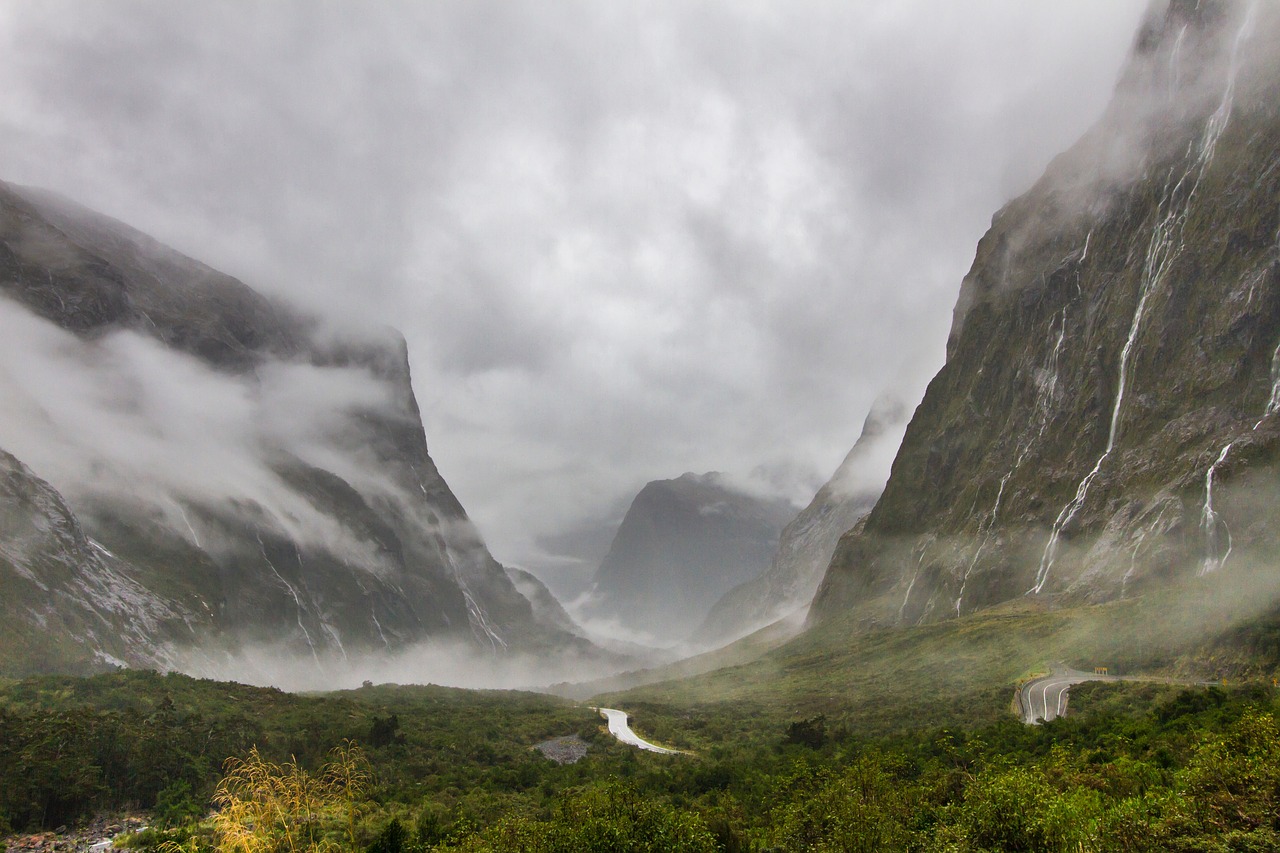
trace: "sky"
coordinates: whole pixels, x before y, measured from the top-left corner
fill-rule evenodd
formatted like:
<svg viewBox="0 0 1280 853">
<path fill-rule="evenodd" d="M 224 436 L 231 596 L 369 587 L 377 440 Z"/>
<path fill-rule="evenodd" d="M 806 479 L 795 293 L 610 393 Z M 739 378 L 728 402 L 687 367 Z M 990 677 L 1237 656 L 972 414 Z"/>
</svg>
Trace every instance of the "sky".
<svg viewBox="0 0 1280 853">
<path fill-rule="evenodd" d="M 745 2 L 488 2 L 223 2 L 11 0 L 0 5 L 0 180 L 49 188 L 137 227 L 185 253 L 338 324 L 393 325 L 405 335 L 432 456 L 500 561 L 534 569 L 564 594 L 595 568 L 548 543 L 615 517 L 646 481 L 714 470 L 803 506 L 847 454 L 874 399 L 887 390 L 915 403 L 941 361 L 958 286 L 996 209 L 1021 192 L 1102 113 L 1147 0 Z"/>
</svg>

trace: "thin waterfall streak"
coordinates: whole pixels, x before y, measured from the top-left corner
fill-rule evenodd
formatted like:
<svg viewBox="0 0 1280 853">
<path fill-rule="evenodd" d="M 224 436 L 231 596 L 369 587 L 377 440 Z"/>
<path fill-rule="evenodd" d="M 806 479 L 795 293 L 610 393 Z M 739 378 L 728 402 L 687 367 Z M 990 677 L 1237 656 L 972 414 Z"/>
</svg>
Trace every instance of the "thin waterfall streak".
<svg viewBox="0 0 1280 853">
<path fill-rule="evenodd" d="M 929 544 L 927 542 L 922 549 L 917 563 L 917 567 L 909 584 L 899 611 L 898 618 L 898 622 L 901 623 L 904 617 L 905 611 L 909 601 L 911 593 L 917 580 L 921 572 L 924 558 L 929 548 Z"/>
<path fill-rule="evenodd" d="M 377 632 L 386 649 L 390 650 L 391 647 L 380 623 L 376 615 L 376 607 L 372 600 L 370 606 L 371 614 L 371 618 Z"/>
<path fill-rule="evenodd" d="M 336 630 L 326 619 L 322 610 L 316 603 L 314 598 L 306 586 L 306 575 L 302 555 L 296 543 L 294 543 L 293 548 L 303 589 L 306 593 L 311 605 L 311 609 L 322 629 L 330 638 L 337 647 L 345 660 L 350 661 L 342 643 L 339 635 Z"/>
<path fill-rule="evenodd" d="M 181 503 L 175 500 L 173 503 L 177 507 L 182 518 L 197 548 L 202 548 L 201 543 Z"/>
<path fill-rule="evenodd" d="M 1028 594 L 1038 594 L 1042 591 L 1057 555 L 1059 541 L 1062 529 L 1074 519 L 1083 505 L 1092 482 L 1099 472 L 1103 463 L 1109 455 L 1109 451 L 1099 457 L 1094 467 L 1079 484 L 1074 498 L 1059 514 L 1052 528 L 1050 539 L 1042 556 L 1041 564 L 1037 573 L 1036 583 Z"/>
<path fill-rule="evenodd" d="M 980 538 L 979 544 L 963 576 L 955 604 L 955 611 L 958 618 L 961 614 L 961 608 L 968 581 L 991 537 L 998 515 L 1006 485 L 1016 469 L 1016 463 L 1015 467 L 1005 474 L 1000 483 L 995 501 L 991 510 L 988 515 L 984 533 L 982 524 L 978 525 Z"/>
<path fill-rule="evenodd" d="M 317 668 L 322 670 L 323 668 L 318 657 L 314 643 L 304 624 L 302 617 L 303 611 L 301 600 L 295 588 L 281 574 L 272 562 L 266 552 L 265 546 L 259 534 L 257 538 L 260 546 L 260 551 L 265 561 L 275 576 L 291 595 L 295 603 L 296 621 L 306 640 Z"/>
<path fill-rule="evenodd" d="M 464 600 L 473 630 L 483 634 L 490 644 L 493 651 L 497 652 L 500 646 L 506 650 L 507 644 L 491 625 L 484 609 L 470 591 L 469 587 L 448 544 L 442 541 L 442 547 L 446 560 L 459 587 L 463 594 Z"/>
<path fill-rule="evenodd" d="M 1073 520 L 1083 506 L 1093 481 L 1115 447 L 1129 379 L 1129 366 L 1151 295 L 1158 290 L 1174 261 L 1184 247 L 1183 230 L 1192 204 L 1215 153 L 1217 145 L 1230 120 L 1233 107 L 1239 48 L 1252 26 L 1253 4 L 1235 38 L 1230 66 L 1223 94 L 1217 108 L 1207 120 L 1197 148 L 1195 139 L 1187 148 L 1192 161 L 1184 172 L 1174 182 L 1172 172 L 1157 213 L 1146 255 L 1137 303 L 1120 357 L 1116 395 L 1112 410 L 1106 447 L 1091 470 L 1080 483 L 1075 496 L 1058 515 L 1043 553 L 1035 585 L 1028 594 L 1039 594 L 1043 589 L 1057 555 L 1062 528 Z"/>
<path fill-rule="evenodd" d="M 1180 59 L 1181 51 L 1188 25 L 1184 24 L 1175 39 L 1174 45 L 1170 53 L 1169 66 L 1169 75 L 1168 96 L 1170 103 L 1175 100 L 1180 77 Z"/>
<path fill-rule="evenodd" d="M 1271 380 L 1271 393 L 1263 417 L 1252 428 L 1256 430 L 1266 418 L 1280 410 L 1280 343 L 1278 343 L 1273 353 L 1270 376 Z"/>
<path fill-rule="evenodd" d="M 1213 498 L 1214 479 L 1218 468 L 1225 462 L 1234 443 L 1232 442 L 1223 447 L 1215 462 L 1207 470 L 1205 476 L 1205 498 L 1201 518 L 1201 526 L 1205 539 L 1205 553 L 1198 575 L 1203 576 L 1215 571 L 1223 566 L 1230 555 L 1231 548 L 1230 539 L 1230 530 L 1214 509 Z M 1226 552 L 1219 557 L 1218 552 L 1218 531 L 1220 527 L 1226 532 L 1228 543 Z"/>
</svg>

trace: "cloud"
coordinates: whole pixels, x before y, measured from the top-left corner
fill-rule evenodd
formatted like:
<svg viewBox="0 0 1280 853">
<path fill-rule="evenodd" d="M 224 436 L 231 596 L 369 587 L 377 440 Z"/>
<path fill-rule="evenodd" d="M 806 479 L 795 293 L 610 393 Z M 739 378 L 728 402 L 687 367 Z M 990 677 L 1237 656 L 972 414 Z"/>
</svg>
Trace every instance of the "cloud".
<svg viewBox="0 0 1280 853">
<path fill-rule="evenodd" d="M 331 316 L 394 324 L 406 334 L 433 455 L 501 560 L 533 562 L 543 541 L 653 480 L 689 471 L 793 471 L 777 488 L 801 504 L 847 452 L 873 399 L 887 385 L 917 396 L 940 363 L 958 285 L 994 209 L 1023 188 L 1102 112 L 1146 0 L 1095 0 L 1070 4 L 885 2 L 787 4 L 526 2 L 190 4 L 53 0 L 6 7 L 0 15 L 0 157 L 8 179 L 49 187 L 122 219 L 209 264 Z"/>
<path fill-rule="evenodd" d="M 82 340 L 5 299 L 0 299 L 0 397 L 6 401 L 0 424 L 0 444 L 58 489 L 81 512 L 104 499 L 149 507 L 167 517 L 172 528 L 198 538 L 181 506 L 257 506 L 277 528 L 300 541 L 372 566 L 379 562 L 373 550 L 317 511 L 307 499 L 286 484 L 274 471 L 284 452 L 330 470 L 356 484 L 371 485 L 385 493 L 393 488 L 374 462 L 345 440 L 361 411 L 395 412 L 393 389 L 366 370 L 267 362 L 252 375 L 238 376 L 213 371 L 203 363 L 130 331 L 117 331 L 95 340 Z"/>
</svg>

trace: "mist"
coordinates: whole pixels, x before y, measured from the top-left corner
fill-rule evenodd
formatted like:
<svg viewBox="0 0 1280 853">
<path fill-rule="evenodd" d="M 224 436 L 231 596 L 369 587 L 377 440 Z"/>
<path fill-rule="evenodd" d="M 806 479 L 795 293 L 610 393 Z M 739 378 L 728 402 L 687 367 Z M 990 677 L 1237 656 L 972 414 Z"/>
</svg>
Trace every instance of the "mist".
<svg viewBox="0 0 1280 853">
<path fill-rule="evenodd" d="M 564 532 L 595 523 L 649 480 L 691 471 L 722 471 L 804 505 L 848 451 L 874 398 L 887 387 L 914 401 L 938 366 L 958 283 L 994 210 L 1025 187 L 1101 114 L 1146 0 L 1042 4 L 995 0 L 961 6 L 920 2 L 794 3 L 782 11 L 740 3 L 654 4 L 394 3 L 360 6 L 91 3 L 68 0 L 0 9 L 0 178 L 50 188 L 116 217 L 254 286 L 331 317 L 398 326 L 406 336 L 433 457 L 499 559 L 512 564 L 593 568 L 583 555 L 547 548 Z"/>
<path fill-rule="evenodd" d="M 328 691 L 358 688 L 364 683 L 427 684 L 478 689 L 546 690 L 554 685 L 600 678 L 617 672 L 617 661 L 596 653 L 580 654 L 570 651 L 548 654 L 512 652 L 499 655 L 484 652 L 469 644 L 439 641 L 421 643 L 389 653 L 343 655 L 329 652 L 313 657 L 298 654 L 297 648 L 284 644 L 247 644 L 229 653 L 210 648 L 178 650 L 174 657 L 175 668 L 192 676 L 275 687 L 289 691 Z"/>
<path fill-rule="evenodd" d="M 84 340 L 36 316 L 12 301 L 0 298 L 0 394 L 5 400 L 4 418 L 0 418 L 0 444 L 52 484 L 81 513 L 105 502 L 146 507 L 161 514 L 171 529 L 190 536 L 192 545 L 217 547 L 217 541 L 202 541 L 183 506 L 253 506 L 266 513 L 275 528 L 299 541 L 376 567 L 374 549 L 324 515 L 272 470 L 286 453 L 378 491 L 391 492 L 395 487 L 363 449 L 343 440 L 360 414 L 372 410 L 403 418 L 391 385 L 362 368 L 317 367 L 302 363 L 266 362 L 249 375 L 230 375 L 132 331 L 115 331 L 99 339 Z"/>
</svg>

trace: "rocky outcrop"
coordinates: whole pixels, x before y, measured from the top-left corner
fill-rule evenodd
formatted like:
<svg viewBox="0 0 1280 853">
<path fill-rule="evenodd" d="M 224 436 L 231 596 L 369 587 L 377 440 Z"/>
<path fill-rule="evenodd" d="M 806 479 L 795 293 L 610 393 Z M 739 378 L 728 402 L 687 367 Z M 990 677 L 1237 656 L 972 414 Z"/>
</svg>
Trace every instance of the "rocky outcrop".
<svg viewBox="0 0 1280 853">
<path fill-rule="evenodd" d="M 786 501 L 761 499 L 730 487 L 721 475 L 687 473 L 676 479 L 650 482 L 638 493 L 623 519 L 609 551 L 596 574 L 587 614 L 595 619 L 613 621 L 633 633 L 667 646 L 686 637 L 699 625 L 714 602 L 729 589 L 763 572 L 776 549 L 781 528 L 793 516 L 794 508 Z"/>
<path fill-rule="evenodd" d="M 540 620 L 495 559 L 430 458 L 411 382 L 405 341 L 393 331 L 337 333 L 120 223 L 43 192 L 0 184 L 0 295 L 0 311 L 31 312 L 76 337 L 76 358 L 89 363 L 121 340 L 146 340 L 149 359 L 175 363 L 193 380 L 221 382 L 245 410 L 246 435 L 226 437 L 207 424 L 209 442 L 234 442 L 248 470 L 201 472 L 227 481 L 217 489 L 180 471 L 154 483 L 130 483 L 129 472 L 94 460 L 85 472 L 61 473 L 53 488 L 10 456 L 3 457 L 11 484 L 2 508 L 10 523 L 0 534 L 5 607 L 17 625 L 43 632 L 46 647 L 69 650 L 61 669 L 84 648 L 101 661 L 166 665 L 175 642 L 217 659 L 255 645 L 278 647 L 314 663 L 364 653 L 394 652 L 425 640 L 450 640 L 494 653 L 534 653 L 587 645 L 555 622 Z M 337 378 L 355 389 L 348 400 L 328 403 L 320 393 L 305 398 L 306 383 Z M 127 397 L 102 404 L 125 412 L 142 404 L 128 397 L 134 377 L 120 377 Z M 265 423 L 274 417 L 293 417 L 308 434 L 296 435 Z M 314 417 L 293 412 L 293 394 L 318 410 Z M 6 650 L 7 668 L 30 668 Z M 155 458 L 154 468 L 175 467 L 175 459 Z M 132 472 L 148 474 L 153 465 L 145 460 Z M 52 414 L 51 441 L 60 426 Z"/>
<path fill-rule="evenodd" d="M 872 509 L 888 475 L 888 466 L 900 442 L 909 412 L 905 405 L 889 394 L 878 399 L 865 420 L 859 439 L 828 482 L 820 488 L 808 506 L 783 528 L 777 552 L 765 573 L 730 590 L 715 604 L 692 640 L 703 645 L 718 645 L 737 639 L 791 614 L 807 611 L 841 536 L 855 526 Z"/>
<path fill-rule="evenodd" d="M 162 666 L 172 663 L 173 645 L 195 639 L 188 625 L 191 614 L 143 586 L 132 573 L 134 568 L 96 540 L 90 538 L 58 492 L 10 454 L 0 451 L 0 600 L 0 645 L 5 651 L 5 672 L 28 675 L 51 667 L 83 673 L 111 665 Z"/>
<path fill-rule="evenodd" d="M 1032 189 L 997 213 L 959 293 L 946 364 L 932 382 L 906 433 L 886 488 L 862 528 L 843 537 L 813 604 L 812 619 L 853 611 L 864 624 L 906 624 L 946 618 L 1023 595 L 1093 601 L 1125 596 L 1170 575 L 1205 574 L 1229 579 L 1232 569 L 1274 549 L 1275 468 L 1280 438 L 1280 107 L 1275 45 L 1280 34 L 1280 12 L 1269 3 L 1176 1 L 1152 7 L 1107 114 Z"/>
</svg>

